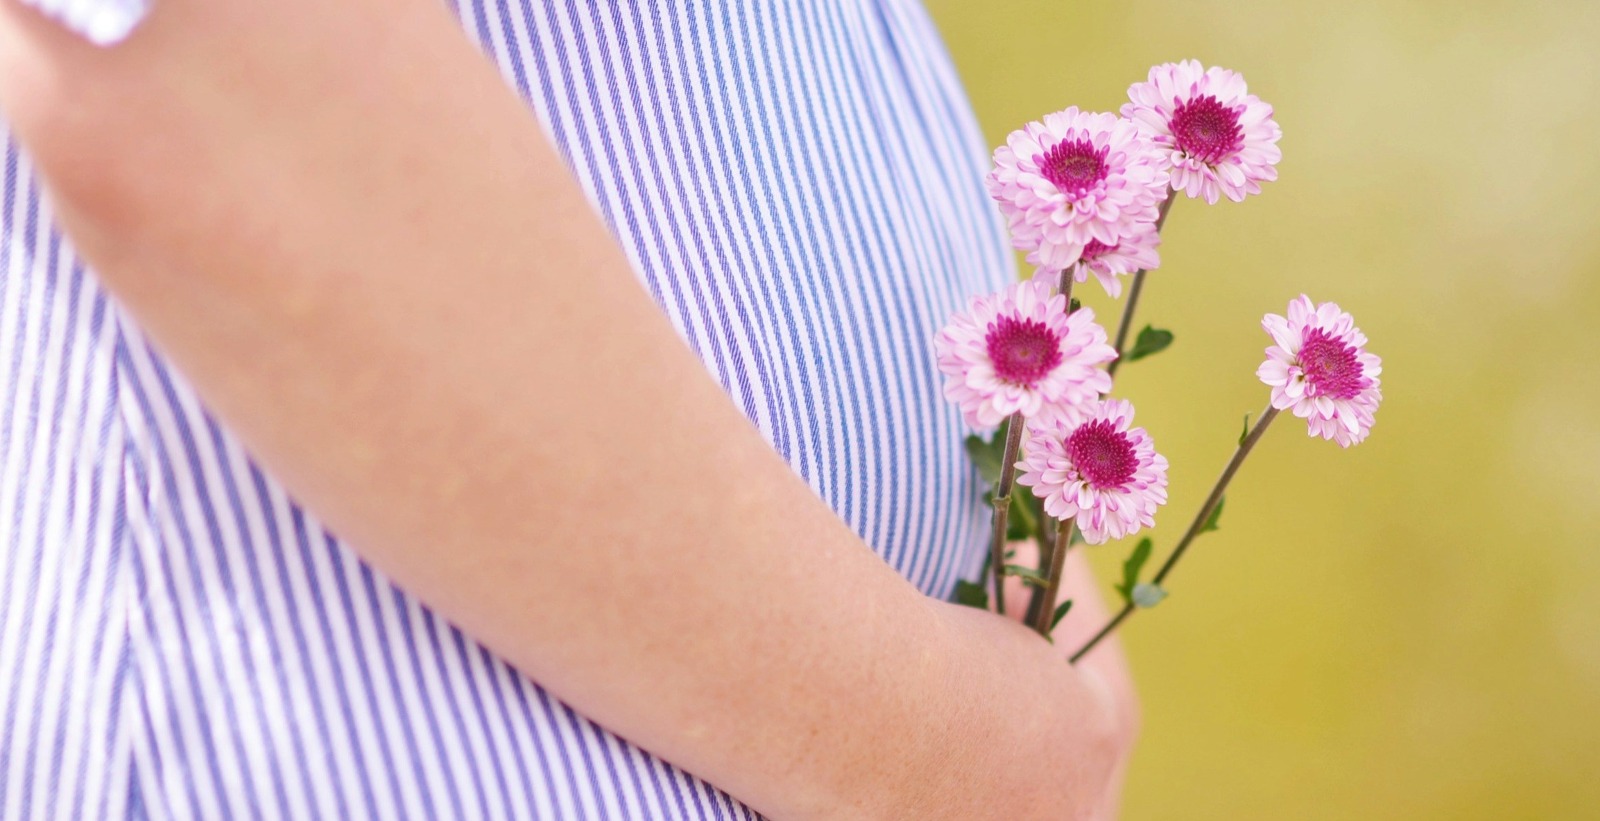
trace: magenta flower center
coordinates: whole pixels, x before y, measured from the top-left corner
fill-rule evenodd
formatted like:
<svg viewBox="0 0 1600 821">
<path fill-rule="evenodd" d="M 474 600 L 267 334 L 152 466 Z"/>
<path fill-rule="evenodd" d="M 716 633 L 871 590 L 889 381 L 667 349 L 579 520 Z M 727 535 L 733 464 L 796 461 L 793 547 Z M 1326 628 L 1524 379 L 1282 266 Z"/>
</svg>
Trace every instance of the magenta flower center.
<svg viewBox="0 0 1600 821">
<path fill-rule="evenodd" d="M 1204 95 L 1191 100 L 1179 102 L 1169 124 L 1179 149 L 1189 156 L 1202 162 L 1213 165 L 1225 159 L 1239 150 L 1243 144 L 1242 130 L 1239 123 L 1239 115 L 1244 108 L 1231 109 L 1224 106 L 1212 95 Z"/>
<path fill-rule="evenodd" d="M 1138 463 L 1134 447 L 1126 433 L 1116 430 L 1111 421 L 1095 420 L 1080 426 L 1067 439 L 1066 448 L 1073 465 L 1089 484 L 1099 489 L 1118 489 L 1136 474 Z"/>
<path fill-rule="evenodd" d="M 1334 399 L 1350 399 L 1370 385 L 1355 348 L 1330 335 L 1322 328 L 1308 327 L 1303 331 L 1301 348 L 1298 355 L 1301 368 L 1314 396 L 1327 396 Z"/>
<path fill-rule="evenodd" d="M 1002 316 L 990 324 L 986 339 L 987 351 L 998 377 L 1005 382 L 1025 387 L 1031 387 L 1062 363 L 1063 356 L 1060 347 L 1060 337 L 1042 322 Z"/>
<path fill-rule="evenodd" d="M 1081 255 L 1081 259 L 1086 262 L 1091 261 L 1114 251 L 1120 246 L 1117 244 L 1107 245 L 1091 238 L 1084 248 Z"/>
<path fill-rule="evenodd" d="M 1064 193 L 1078 198 L 1106 178 L 1109 170 L 1106 161 L 1109 147 L 1096 148 L 1088 139 L 1060 141 L 1041 157 L 1036 158 L 1040 169 L 1040 174 Z"/>
</svg>

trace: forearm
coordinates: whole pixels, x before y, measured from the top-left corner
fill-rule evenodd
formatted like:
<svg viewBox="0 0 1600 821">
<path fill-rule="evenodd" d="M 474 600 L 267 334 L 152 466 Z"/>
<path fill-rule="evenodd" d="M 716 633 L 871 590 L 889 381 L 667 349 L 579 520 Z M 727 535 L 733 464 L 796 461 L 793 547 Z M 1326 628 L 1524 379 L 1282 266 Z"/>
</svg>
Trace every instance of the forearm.
<svg viewBox="0 0 1600 821">
<path fill-rule="evenodd" d="M 1061 814 L 1061 805 L 1097 793 L 1111 721 L 1105 707 L 1051 649 L 1012 623 L 927 600 L 885 566 L 818 501 L 737 412 L 657 311 L 530 115 L 428 0 L 261 4 L 164 0 L 144 31 L 112 53 L 86 50 L 9 4 L 0 20 L 0 101 L 39 162 L 74 237 L 118 297 L 264 464 L 364 557 L 582 712 L 779 817 L 855 814 L 906 817 Z"/>
</svg>

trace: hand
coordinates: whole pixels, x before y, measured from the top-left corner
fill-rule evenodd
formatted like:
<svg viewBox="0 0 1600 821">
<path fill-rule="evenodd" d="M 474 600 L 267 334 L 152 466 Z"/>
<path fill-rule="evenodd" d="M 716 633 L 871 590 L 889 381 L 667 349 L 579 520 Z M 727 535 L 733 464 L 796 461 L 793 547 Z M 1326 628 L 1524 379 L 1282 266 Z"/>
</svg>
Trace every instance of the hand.
<svg viewBox="0 0 1600 821">
<path fill-rule="evenodd" d="M 1117 763 L 1107 784 L 1099 810 L 1093 817 L 1097 821 L 1117 818 L 1127 767 L 1140 728 L 1141 718 L 1136 689 L 1120 642 L 1114 634 L 1105 640 L 1076 666 L 1088 689 L 1102 697 L 1114 720 Z M 1073 607 L 1053 632 L 1055 646 L 1064 660 L 1084 644 L 1112 617 L 1086 558 L 1085 546 L 1079 544 L 1068 554 L 1061 584 L 1059 601 L 1073 600 Z M 1008 577 L 1006 590 L 1007 616 L 1020 622 L 1024 620 L 1031 589 L 1016 577 Z M 1038 566 L 1038 547 L 1036 542 L 1024 541 L 1011 544 L 1015 552 L 1014 562 L 1026 566 Z"/>
</svg>

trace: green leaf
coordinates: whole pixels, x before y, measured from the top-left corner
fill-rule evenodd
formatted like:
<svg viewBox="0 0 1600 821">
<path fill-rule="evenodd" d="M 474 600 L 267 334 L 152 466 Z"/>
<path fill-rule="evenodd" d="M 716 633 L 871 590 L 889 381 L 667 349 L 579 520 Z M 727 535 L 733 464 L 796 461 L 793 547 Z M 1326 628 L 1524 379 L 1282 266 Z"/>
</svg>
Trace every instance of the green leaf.
<svg viewBox="0 0 1600 821">
<path fill-rule="evenodd" d="M 1069 308 L 1069 313 L 1074 313 L 1081 308 L 1081 301 L 1075 297 L 1070 299 Z"/>
<path fill-rule="evenodd" d="M 1225 504 L 1225 496 L 1219 499 L 1216 507 L 1208 518 L 1205 524 L 1199 532 L 1204 533 L 1211 532 L 1219 530 L 1219 523 Z"/>
<path fill-rule="evenodd" d="M 1125 356 L 1126 360 L 1130 362 L 1138 360 L 1160 352 L 1168 348 L 1174 342 L 1174 334 L 1168 330 L 1160 329 L 1147 325 L 1139 334 L 1132 349 Z"/>
<path fill-rule="evenodd" d="M 954 600 L 956 604 L 982 609 L 988 609 L 988 595 L 985 585 L 965 580 L 958 580 L 954 592 Z"/>
<path fill-rule="evenodd" d="M 1020 578 L 1026 583 L 1034 586 L 1043 587 L 1047 585 L 1047 579 L 1037 569 L 1017 564 L 1007 564 L 1004 569 L 1007 576 L 1014 576 Z"/>
<path fill-rule="evenodd" d="M 1154 584 L 1142 583 L 1135 586 L 1130 597 L 1132 603 L 1138 607 L 1147 609 L 1154 607 L 1167 597 L 1167 592 L 1162 588 Z"/>
<path fill-rule="evenodd" d="M 1250 432 L 1250 414 L 1247 412 L 1244 416 L 1244 421 L 1243 428 L 1238 441 L 1239 446 L 1242 448 Z"/>
<path fill-rule="evenodd" d="M 1002 469 L 1004 442 L 1004 435 L 999 435 L 992 441 L 987 441 L 976 435 L 969 435 L 964 442 L 967 452 L 985 482 L 992 485 L 999 481 Z"/>
<path fill-rule="evenodd" d="M 1131 604 L 1133 590 L 1137 585 L 1142 568 L 1149 558 L 1153 548 L 1153 541 L 1149 538 L 1143 538 L 1137 545 L 1123 565 L 1123 578 L 1122 583 L 1116 586 L 1117 591 L 1121 594 L 1125 601 Z"/>
<path fill-rule="evenodd" d="M 1073 601 L 1069 599 L 1061 603 L 1056 609 L 1051 621 L 1050 626 L 1052 631 L 1072 608 Z"/>
</svg>

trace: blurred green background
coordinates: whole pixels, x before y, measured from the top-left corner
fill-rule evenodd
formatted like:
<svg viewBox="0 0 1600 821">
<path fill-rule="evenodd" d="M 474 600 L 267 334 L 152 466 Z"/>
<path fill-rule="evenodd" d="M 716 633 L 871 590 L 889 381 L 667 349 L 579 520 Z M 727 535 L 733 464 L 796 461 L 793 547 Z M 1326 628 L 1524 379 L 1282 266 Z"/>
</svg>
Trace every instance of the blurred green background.
<svg viewBox="0 0 1600 821">
<path fill-rule="evenodd" d="M 1280 180 L 1243 204 L 1179 200 L 1166 227 L 1162 269 L 1147 284 L 1140 317 L 1177 331 L 1172 350 L 1124 369 L 1119 387 L 1173 464 L 1171 502 L 1156 532 L 1159 557 L 1171 546 L 1230 454 L 1244 413 L 1264 406 L 1268 392 L 1252 375 L 1268 342 L 1258 323 L 1302 291 L 1350 310 L 1384 361 L 1384 402 L 1370 440 L 1350 451 L 1306 436 L 1303 423 L 1282 416 L 1234 486 L 1220 532 L 1203 538 L 1172 577 L 1169 601 L 1131 621 L 1124 634 L 1144 698 L 1146 725 L 1127 788 L 1128 819 L 1600 819 L 1600 344 L 1600 238 L 1593 229 L 1600 203 L 1600 2 L 1477 3 L 1362 0 L 1334 5 L 1249 0 L 1109 3 L 930 0 L 992 145 L 1025 121 L 1070 105 L 1113 112 L 1153 64 L 1190 57 L 1241 71 L 1284 128 Z M 1097 566 L 1108 583 L 1128 545 L 1098 547 Z M 1119 311 L 1093 283 L 1082 289 L 1102 316 Z"/>
</svg>

